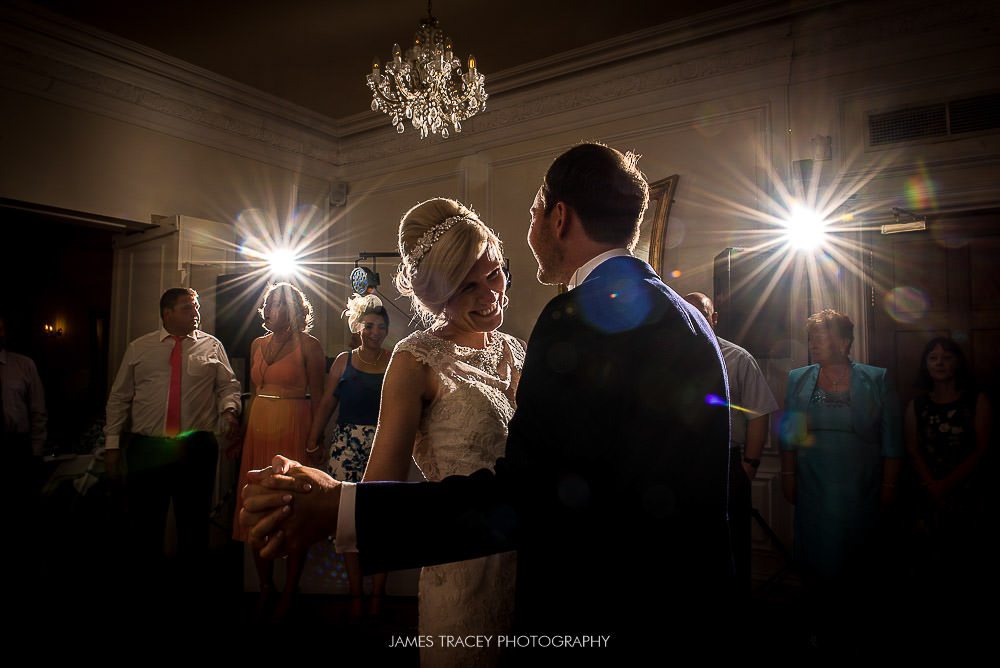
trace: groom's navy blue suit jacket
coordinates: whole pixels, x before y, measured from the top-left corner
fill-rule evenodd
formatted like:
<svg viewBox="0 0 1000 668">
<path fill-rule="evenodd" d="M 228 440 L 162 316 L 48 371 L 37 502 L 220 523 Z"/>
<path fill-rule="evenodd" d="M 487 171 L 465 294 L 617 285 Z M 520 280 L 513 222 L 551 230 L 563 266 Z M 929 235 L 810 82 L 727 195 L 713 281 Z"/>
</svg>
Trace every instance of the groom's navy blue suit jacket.
<svg viewBox="0 0 1000 668">
<path fill-rule="evenodd" d="M 518 549 L 516 615 L 518 630 L 543 633 L 598 633 L 656 641 L 647 634 L 703 625 L 705 612 L 726 616 L 715 607 L 732 569 L 726 522 L 729 423 L 725 371 L 715 337 L 706 322 L 643 262 L 631 257 L 616 257 L 603 262 L 576 288 L 553 299 L 542 312 L 530 338 L 505 452 L 492 472 L 485 470 L 435 483 L 365 483 L 357 487 L 356 514 L 358 545 L 365 571 L 374 572 L 459 560 L 510 549 Z M 641 615 L 650 605 L 663 607 L 662 615 Z"/>
</svg>

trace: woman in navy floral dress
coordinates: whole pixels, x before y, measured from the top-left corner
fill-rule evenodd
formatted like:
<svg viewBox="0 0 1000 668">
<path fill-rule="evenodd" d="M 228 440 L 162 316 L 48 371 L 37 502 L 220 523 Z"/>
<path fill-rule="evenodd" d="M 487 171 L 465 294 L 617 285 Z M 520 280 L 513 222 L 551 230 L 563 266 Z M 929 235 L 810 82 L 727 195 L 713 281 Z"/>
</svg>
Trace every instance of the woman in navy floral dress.
<svg viewBox="0 0 1000 668">
<path fill-rule="evenodd" d="M 361 345 L 338 356 L 328 374 L 323 398 L 314 421 L 308 443 L 314 460 L 322 458 L 323 451 L 318 444 L 331 414 L 339 405 L 338 419 L 327 462 L 327 470 L 334 479 L 360 483 L 369 458 L 378 420 L 382 383 L 390 356 L 382 346 L 388 332 L 389 318 L 379 299 L 373 295 L 363 296 L 354 295 L 345 311 L 352 332 L 360 336 Z M 352 599 L 351 614 L 358 617 L 362 612 L 362 577 L 357 553 L 345 553 L 344 557 Z M 374 576 L 370 612 L 377 615 L 385 586 L 385 576 L 383 572 Z"/>
</svg>

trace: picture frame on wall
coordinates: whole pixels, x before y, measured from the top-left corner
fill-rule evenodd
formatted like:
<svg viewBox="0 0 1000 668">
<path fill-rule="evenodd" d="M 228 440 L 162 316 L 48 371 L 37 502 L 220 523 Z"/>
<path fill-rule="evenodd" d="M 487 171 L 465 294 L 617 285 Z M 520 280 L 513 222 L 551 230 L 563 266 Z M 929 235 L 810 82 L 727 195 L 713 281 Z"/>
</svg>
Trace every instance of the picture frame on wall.
<svg viewBox="0 0 1000 668">
<path fill-rule="evenodd" d="M 680 175 L 675 174 L 649 184 L 649 203 L 641 225 L 639 239 L 636 246 L 635 255 L 649 263 L 656 273 L 663 276 L 669 216 Z"/>
</svg>

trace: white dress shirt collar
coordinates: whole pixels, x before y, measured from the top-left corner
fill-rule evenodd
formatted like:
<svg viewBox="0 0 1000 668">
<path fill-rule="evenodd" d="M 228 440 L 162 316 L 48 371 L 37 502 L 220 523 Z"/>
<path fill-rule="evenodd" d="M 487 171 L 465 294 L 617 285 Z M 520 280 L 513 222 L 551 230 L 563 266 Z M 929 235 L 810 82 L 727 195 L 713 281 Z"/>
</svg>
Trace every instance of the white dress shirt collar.
<svg viewBox="0 0 1000 668">
<path fill-rule="evenodd" d="M 173 337 L 162 325 L 159 329 L 159 339 L 161 342 L 168 338 Z M 195 329 L 185 337 L 197 341 L 201 330 Z"/>
<path fill-rule="evenodd" d="M 566 288 L 571 290 L 582 283 L 597 267 L 605 261 L 614 257 L 625 256 L 632 256 L 631 252 L 624 248 L 615 248 L 602 253 L 596 256 L 577 269 L 572 276 Z"/>
</svg>

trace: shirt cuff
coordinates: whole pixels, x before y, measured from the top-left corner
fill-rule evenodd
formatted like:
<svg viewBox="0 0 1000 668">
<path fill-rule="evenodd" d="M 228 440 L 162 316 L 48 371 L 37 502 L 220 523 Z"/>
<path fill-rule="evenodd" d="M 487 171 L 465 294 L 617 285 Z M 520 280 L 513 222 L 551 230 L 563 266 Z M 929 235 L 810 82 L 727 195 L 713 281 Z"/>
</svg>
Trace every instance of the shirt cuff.
<svg viewBox="0 0 1000 668">
<path fill-rule="evenodd" d="M 105 435 L 105 449 L 109 450 L 113 450 L 120 449 L 120 435 L 117 434 L 113 435 Z"/>
<path fill-rule="evenodd" d="M 356 483 L 342 481 L 337 522 L 337 531 L 335 539 L 335 548 L 338 553 L 358 553 L 355 514 Z"/>
</svg>

